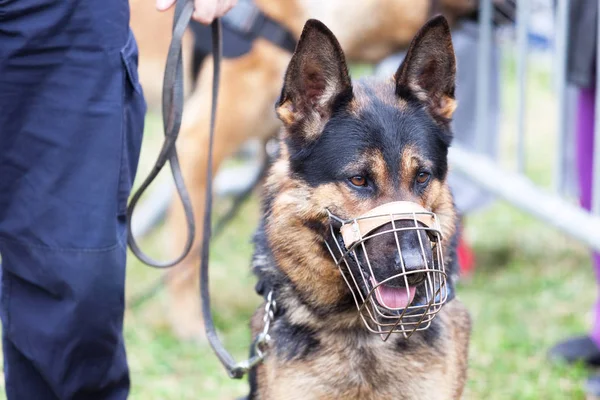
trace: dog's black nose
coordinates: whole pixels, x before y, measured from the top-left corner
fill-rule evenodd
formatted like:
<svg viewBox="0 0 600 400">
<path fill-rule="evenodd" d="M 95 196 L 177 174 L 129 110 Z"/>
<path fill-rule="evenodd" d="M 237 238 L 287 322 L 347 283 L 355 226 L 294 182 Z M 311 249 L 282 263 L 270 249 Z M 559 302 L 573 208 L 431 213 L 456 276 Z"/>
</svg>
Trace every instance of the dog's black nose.
<svg viewBox="0 0 600 400">
<path fill-rule="evenodd" d="M 395 286 L 405 286 L 407 281 L 409 286 L 415 286 L 423 282 L 426 277 L 426 272 L 415 272 L 418 271 L 422 271 L 428 268 L 424 256 L 420 249 L 412 249 L 402 252 L 402 262 L 400 259 L 400 254 L 397 254 L 395 260 L 395 268 L 397 273 L 406 273 L 406 282 L 403 277 L 400 277 L 393 279 Z"/>
<path fill-rule="evenodd" d="M 403 265 L 406 272 L 410 271 L 424 269 L 426 268 L 424 257 L 422 253 L 420 248 L 415 248 L 411 249 L 402 251 L 402 261 L 400 258 L 400 254 L 397 254 L 395 258 L 396 269 L 402 272 Z"/>
</svg>

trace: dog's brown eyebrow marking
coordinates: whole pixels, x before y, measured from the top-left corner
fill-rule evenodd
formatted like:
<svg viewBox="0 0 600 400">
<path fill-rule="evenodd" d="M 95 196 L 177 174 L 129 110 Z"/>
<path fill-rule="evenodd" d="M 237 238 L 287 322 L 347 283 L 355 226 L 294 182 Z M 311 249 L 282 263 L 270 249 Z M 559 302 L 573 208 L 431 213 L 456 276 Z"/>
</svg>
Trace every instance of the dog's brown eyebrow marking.
<svg viewBox="0 0 600 400">
<path fill-rule="evenodd" d="M 365 152 L 355 161 L 345 166 L 344 172 L 349 178 L 353 174 L 369 174 L 371 179 L 373 179 L 379 190 L 386 191 L 385 189 L 393 185 L 389 168 L 380 150 L 372 149 Z"/>
<path fill-rule="evenodd" d="M 421 167 L 431 167 L 430 163 L 426 161 L 416 146 L 412 145 L 407 145 L 402 151 L 400 162 L 400 173 L 401 183 L 408 185 L 408 190 L 412 184 L 412 180 L 417 171 Z"/>
<path fill-rule="evenodd" d="M 393 184 L 388 166 L 381 151 L 377 150 L 373 150 L 369 152 L 368 151 L 367 155 L 369 162 L 371 172 L 376 183 L 380 191 L 384 193 L 394 186 Z"/>
<path fill-rule="evenodd" d="M 410 176 L 417 167 L 421 158 L 416 146 L 412 145 L 408 145 L 403 148 L 400 160 L 401 165 L 400 166 L 401 175 L 404 177 Z"/>
</svg>

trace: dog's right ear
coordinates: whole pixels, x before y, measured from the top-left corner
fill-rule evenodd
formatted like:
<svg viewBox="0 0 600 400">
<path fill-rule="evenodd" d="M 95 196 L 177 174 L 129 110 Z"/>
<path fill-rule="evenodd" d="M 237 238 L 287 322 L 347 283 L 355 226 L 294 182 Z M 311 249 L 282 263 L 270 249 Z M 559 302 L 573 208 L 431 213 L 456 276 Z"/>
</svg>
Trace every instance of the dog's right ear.
<svg viewBox="0 0 600 400">
<path fill-rule="evenodd" d="M 335 36 L 324 24 L 317 20 L 311 18 L 305 25 L 299 41 L 286 72 L 281 96 L 276 105 L 277 114 L 286 126 L 290 126 L 300 122 L 307 128 L 312 127 L 313 133 L 300 128 L 307 137 L 318 135 L 337 104 L 345 100 L 349 101 L 352 97 L 352 89 L 351 82 L 343 52 Z"/>
<path fill-rule="evenodd" d="M 425 104 L 432 117 L 442 124 L 448 126 L 456 107 L 455 92 L 456 62 L 449 25 L 444 16 L 437 16 L 428 21 L 415 36 L 408 50 L 405 58 L 394 76 L 396 83 L 396 94 L 402 97 L 415 97 Z"/>
</svg>

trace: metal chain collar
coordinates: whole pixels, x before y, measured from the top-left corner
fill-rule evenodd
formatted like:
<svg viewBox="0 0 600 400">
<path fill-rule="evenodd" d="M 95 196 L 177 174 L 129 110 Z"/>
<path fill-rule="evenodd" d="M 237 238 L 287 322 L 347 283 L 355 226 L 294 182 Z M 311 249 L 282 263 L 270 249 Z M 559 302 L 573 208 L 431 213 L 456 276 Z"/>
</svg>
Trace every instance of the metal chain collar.
<svg viewBox="0 0 600 400">
<path fill-rule="evenodd" d="M 268 345 L 271 340 L 271 337 L 269 333 L 271 325 L 274 320 L 277 309 L 276 301 L 273 296 L 273 291 L 271 290 L 267 296 L 266 303 L 264 309 L 263 324 L 263 328 L 261 332 L 257 337 L 253 345 L 253 356 L 246 360 L 239 362 L 234 368 L 235 370 L 244 374 L 246 373 L 263 361 L 267 354 Z"/>
</svg>

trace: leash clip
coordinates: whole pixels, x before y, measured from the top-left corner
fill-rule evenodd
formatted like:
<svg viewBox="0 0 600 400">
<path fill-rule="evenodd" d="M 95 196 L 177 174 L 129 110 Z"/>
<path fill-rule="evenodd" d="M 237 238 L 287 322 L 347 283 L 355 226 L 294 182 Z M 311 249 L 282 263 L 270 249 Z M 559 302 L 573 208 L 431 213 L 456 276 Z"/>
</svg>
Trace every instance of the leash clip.
<svg viewBox="0 0 600 400">
<path fill-rule="evenodd" d="M 252 369 L 263 361 L 266 356 L 266 349 L 267 345 L 270 340 L 270 336 L 261 333 L 257 338 L 253 346 L 253 351 L 254 355 L 248 359 L 240 362 L 235 365 L 229 372 L 229 376 L 234 379 L 239 379 L 241 378 Z"/>
<path fill-rule="evenodd" d="M 267 354 L 268 345 L 271 340 L 271 337 L 269 333 L 277 308 L 276 302 L 273 296 L 273 291 L 271 290 L 267 296 L 267 301 L 265 305 L 265 314 L 263 318 L 264 325 L 261 333 L 257 337 L 252 347 L 252 356 L 248 359 L 235 364 L 235 366 L 228 371 L 230 378 L 239 379 L 264 360 Z"/>
</svg>

